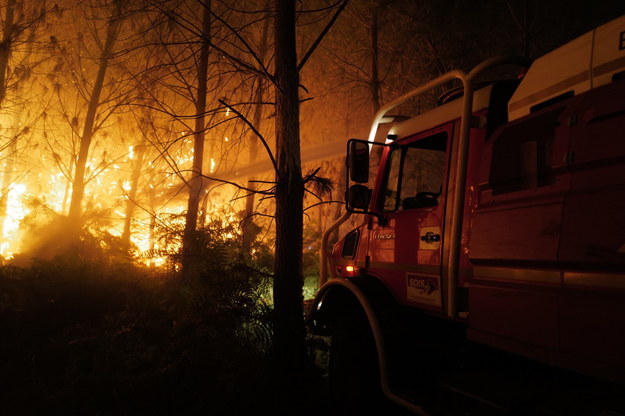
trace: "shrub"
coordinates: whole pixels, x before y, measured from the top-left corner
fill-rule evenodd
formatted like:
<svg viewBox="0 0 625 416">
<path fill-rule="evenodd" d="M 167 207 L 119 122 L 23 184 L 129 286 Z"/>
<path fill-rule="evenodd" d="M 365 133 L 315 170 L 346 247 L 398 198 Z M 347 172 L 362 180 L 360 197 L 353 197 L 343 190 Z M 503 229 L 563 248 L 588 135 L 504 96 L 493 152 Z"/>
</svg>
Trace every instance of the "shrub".
<svg viewBox="0 0 625 416">
<path fill-rule="evenodd" d="M 201 272 L 194 279 L 183 280 L 173 274 L 157 273 L 125 261 L 111 261 L 120 254 L 111 255 L 110 248 L 115 244 L 91 244 L 96 240 L 82 239 L 89 256 L 67 254 L 46 260 L 35 260 L 28 269 L 8 265 L 0 266 L 0 327 L 4 329 L 0 342 L 0 353 L 3 358 L 0 370 L 0 415 L 44 414 L 203 414 L 208 412 L 223 414 L 259 413 L 259 408 L 271 409 L 269 371 L 267 357 L 271 340 L 270 311 L 265 301 L 270 276 L 239 261 L 237 256 L 231 253 L 227 242 L 207 238 L 202 248 L 206 259 Z"/>
</svg>

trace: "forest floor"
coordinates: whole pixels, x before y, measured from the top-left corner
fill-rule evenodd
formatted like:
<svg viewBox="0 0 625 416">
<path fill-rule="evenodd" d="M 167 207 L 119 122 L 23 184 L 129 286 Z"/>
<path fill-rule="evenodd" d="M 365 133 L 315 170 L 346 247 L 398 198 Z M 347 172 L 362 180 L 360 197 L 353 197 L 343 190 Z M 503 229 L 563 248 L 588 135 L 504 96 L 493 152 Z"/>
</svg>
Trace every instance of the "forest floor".
<svg viewBox="0 0 625 416">
<path fill-rule="evenodd" d="M 278 389 L 270 355 L 271 327 L 269 323 L 269 310 L 262 301 L 261 278 L 249 269 L 229 270 L 228 279 L 212 278 L 186 282 L 171 278 L 155 277 L 131 265 L 106 266 L 57 259 L 38 262 L 26 269 L 5 265 L 0 268 L 0 416 L 47 415 L 255 415 L 290 413 L 300 415 L 326 413 L 330 407 L 321 372 L 313 365 L 301 378 L 299 386 L 287 397 Z"/>
</svg>

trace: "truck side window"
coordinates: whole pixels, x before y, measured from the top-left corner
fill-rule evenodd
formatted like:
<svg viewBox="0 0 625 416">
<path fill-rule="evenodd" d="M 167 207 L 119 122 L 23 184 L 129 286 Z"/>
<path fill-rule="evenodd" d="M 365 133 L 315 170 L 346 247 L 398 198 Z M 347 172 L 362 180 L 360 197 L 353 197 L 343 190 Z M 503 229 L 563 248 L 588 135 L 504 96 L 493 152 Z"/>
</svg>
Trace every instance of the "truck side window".
<svg viewBox="0 0 625 416">
<path fill-rule="evenodd" d="M 446 160 L 447 134 L 443 132 L 396 148 L 391 151 L 388 161 L 388 173 L 384 195 L 383 211 L 391 211 L 436 206 L 442 190 Z"/>
<path fill-rule="evenodd" d="M 553 144 L 558 118 L 564 107 L 561 107 L 553 111 L 545 113 L 524 122 L 512 125 L 504 130 L 497 138 L 493 146 L 492 162 L 489 181 L 494 195 L 534 188 L 554 183 L 554 176 L 551 169 Z"/>
</svg>

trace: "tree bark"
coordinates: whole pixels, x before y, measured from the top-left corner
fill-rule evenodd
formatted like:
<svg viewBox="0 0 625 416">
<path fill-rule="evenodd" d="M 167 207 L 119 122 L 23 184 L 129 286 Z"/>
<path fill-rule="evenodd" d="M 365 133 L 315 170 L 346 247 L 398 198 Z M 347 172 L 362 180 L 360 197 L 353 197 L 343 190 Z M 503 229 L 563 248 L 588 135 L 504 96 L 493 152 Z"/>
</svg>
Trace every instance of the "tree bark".
<svg viewBox="0 0 625 416">
<path fill-rule="evenodd" d="M 301 170 L 299 127 L 299 98 L 298 94 L 299 76 L 297 68 L 295 25 L 295 2 L 291 0 L 275 0 L 275 18 L 274 22 L 275 44 L 276 156 L 277 165 L 275 198 L 276 204 L 276 233 L 275 272 L 273 289 L 274 301 L 274 346 L 279 369 L 283 375 L 283 381 L 290 382 L 300 374 L 304 364 L 306 355 L 305 344 L 305 329 L 303 317 L 303 282 L 302 259 L 303 217 L 303 203 L 304 187 Z"/>
<path fill-rule="evenodd" d="M 206 98 L 207 92 L 208 59 L 209 55 L 211 20 L 211 4 L 209 0 L 203 5 L 202 28 L 203 35 L 198 64 L 198 85 L 195 105 L 196 113 L 194 137 L 194 144 L 193 165 L 190 179 L 188 183 L 189 192 L 185 222 L 185 228 L 183 237 L 182 260 L 183 276 L 188 277 L 193 273 L 193 266 L 197 255 L 196 238 L 199 203 L 201 199 L 203 187 L 203 181 L 202 172 L 204 156 Z"/>
</svg>

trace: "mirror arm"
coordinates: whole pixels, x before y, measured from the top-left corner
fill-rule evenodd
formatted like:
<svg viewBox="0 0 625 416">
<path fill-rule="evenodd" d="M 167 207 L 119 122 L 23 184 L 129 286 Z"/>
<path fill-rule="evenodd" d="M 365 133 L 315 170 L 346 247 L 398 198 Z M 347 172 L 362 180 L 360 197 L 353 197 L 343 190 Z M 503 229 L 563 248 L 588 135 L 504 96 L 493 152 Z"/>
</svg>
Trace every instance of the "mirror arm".
<svg viewBox="0 0 625 416">
<path fill-rule="evenodd" d="M 381 213 L 365 210 L 359 211 L 361 210 L 356 210 L 349 208 L 349 204 L 345 205 L 347 211 L 354 214 L 372 215 L 372 216 L 376 217 L 380 226 L 384 226 L 388 224 L 388 217 Z"/>
</svg>

